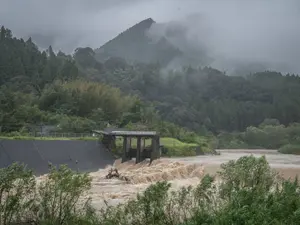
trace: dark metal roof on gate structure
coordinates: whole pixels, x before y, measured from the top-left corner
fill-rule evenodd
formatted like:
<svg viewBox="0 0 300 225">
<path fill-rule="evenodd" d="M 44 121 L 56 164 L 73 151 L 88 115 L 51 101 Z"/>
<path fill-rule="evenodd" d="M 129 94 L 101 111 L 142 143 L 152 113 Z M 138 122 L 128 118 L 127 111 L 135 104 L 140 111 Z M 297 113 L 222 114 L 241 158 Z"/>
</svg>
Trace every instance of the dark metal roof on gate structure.
<svg viewBox="0 0 300 225">
<path fill-rule="evenodd" d="M 157 135 L 157 132 L 155 131 L 130 131 L 118 128 L 107 128 L 102 131 L 100 130 L 93 130 L 94 133 L 107 135 L 118 136 L 139 136 L 148 137 L 152 137 Z"/>
</svg>

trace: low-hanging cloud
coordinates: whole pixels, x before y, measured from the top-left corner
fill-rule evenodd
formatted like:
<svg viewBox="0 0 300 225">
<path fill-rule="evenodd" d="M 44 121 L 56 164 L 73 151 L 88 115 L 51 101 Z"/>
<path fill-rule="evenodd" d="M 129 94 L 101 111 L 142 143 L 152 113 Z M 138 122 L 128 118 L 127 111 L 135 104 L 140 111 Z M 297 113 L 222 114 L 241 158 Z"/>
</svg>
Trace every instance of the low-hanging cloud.
<svg viewBox="0 0 300 225">
<path fill-rule="evenodd" d="M 299 24 L 300 18 L 300 0 L 184 0 L 91 0 L 87 1 L 75 0 L 28 0 L 24 1 L 12 0 L 0 0 L 0 23 L 13 30 L 14 34 L 21 37 L 33 35 L 41 42 L 51 42 L 54 48 L 69 52 L 80 46 L 89 46 L 93 48 L 97 48 L 127 28 L 144 19 L 150 17 L 162 25 L 154 25 L 151 30 L 152 35 L 160 35 L 167 36 L 175 44 L 191 55 L 199 56 L 205 63 L 226 71 L 231 71 L 242 65 L 262 65 L 258 68 L 275 69 L 283 72 L 300 73 L 300 65 L 297 61 L 300 57 L 300 28 Z"/>
<path fill-rule="evenodd" d="M 293 73 L 299 73 L 300 67 L 298 60 L 300 53 L 300 45 L 298 44 L 300 39 L 300 2 L 291 0 L 287 1 L 271 0 L 273 1 L 254 0 L 250 1 L 242 0 L 230 0 L 220 1 L 216 0 L 208 1 L 200 1 L 192 7 L 196 9 L 180 20 L 170 22 L 165 24 L 155 24 L 150 31 L 150 35 L 155 36 L 164 36 L 186 53 L 188 57 L 199 50 L 198 59 L 207 65 L 232 73 L 239 69 L 247 71 L 270 69 Z M 180 63 L 180 59 L 176 59 L 171 63 L 171 67 Z"/>
</svg>

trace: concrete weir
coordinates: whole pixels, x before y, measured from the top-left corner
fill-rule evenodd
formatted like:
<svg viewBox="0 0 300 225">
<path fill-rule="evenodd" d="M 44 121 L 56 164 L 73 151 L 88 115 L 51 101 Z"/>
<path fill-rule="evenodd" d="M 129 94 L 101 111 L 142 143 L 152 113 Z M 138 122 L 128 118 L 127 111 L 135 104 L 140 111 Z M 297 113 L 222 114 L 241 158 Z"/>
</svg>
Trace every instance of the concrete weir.
<svg viewBox="0 0 300 225">
<path fill-rule="evenodd" d="M 90 172 L 105 168 L 108 165 L 112 165 L 115 159 L 111 153 L 102 144 L 97 141 L 66 140 L 46 140 L 48 141 L 40 140 L 0 140 L 0 169 L 8 166 L 14 162 L 24 163 L 29 168 L 33 170 L 37 176 L 48 172 L 48 164 L 51 163 L 56 166 L 63 164 L 67 165 L 69 168 L 83 172 Z"/>
</svg>

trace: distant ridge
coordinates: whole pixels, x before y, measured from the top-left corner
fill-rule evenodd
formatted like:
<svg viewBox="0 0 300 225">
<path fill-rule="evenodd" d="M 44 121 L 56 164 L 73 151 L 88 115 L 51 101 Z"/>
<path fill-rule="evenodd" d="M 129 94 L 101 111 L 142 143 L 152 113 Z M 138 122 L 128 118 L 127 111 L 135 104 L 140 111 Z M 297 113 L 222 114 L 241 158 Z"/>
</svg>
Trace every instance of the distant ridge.
<svg viewBox="0 0 300 225">
<path fill-rule="evenodd" d="M 124 40 L 120 40 L 127 36 L 132 36 L 132 34 L 134 34 L 139 38 L 145 38 L 145 32 L 151 27 L 153 23 L 157 23 L 151 18 L 147 18 L 149 19 L 144 20 L 133 26 L 124 31 L 118 35 L 113 39 L 104 44 L 100 49 L 107 48 L 111 47 L 110 46 L 110 45 L 114 45 L 116 41 L 122 41 Z M 127 40 L 130 41 L 132 40 Z"/>
<path fill-rule="evenodd" d="M 148 18 L 133 26 L 121 33 L 111 40 L 109 41 L 99 48 L 95 50 L 96 55 L 96 59 L 100 61 L 104 61 L 112 57 L 119 57 L 124 59 L 129 62 L 143 62 L 148 63 L 155 62 L 159 62 L 162 64 L 166 64 L 172 60 L 176 56 L 182 53 L 170 43 L 167 39 L 163 38 L 155 41 L 150 38 L 147 34 L 152 25 L 156 23 L 152 18 Z"/>
</svg>

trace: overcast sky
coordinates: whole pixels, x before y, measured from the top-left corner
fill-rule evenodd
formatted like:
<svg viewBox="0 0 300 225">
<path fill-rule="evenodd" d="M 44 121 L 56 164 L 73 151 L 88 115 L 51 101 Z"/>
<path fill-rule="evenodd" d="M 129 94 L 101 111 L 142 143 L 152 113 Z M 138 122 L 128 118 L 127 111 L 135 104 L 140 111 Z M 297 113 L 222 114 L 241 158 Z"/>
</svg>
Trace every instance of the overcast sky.
<svg viewBox="0 0 300 225">
<path fill-rule="evenodd" d="M 285 63 L 287 72 L 300 72 L 300 0 L 294 0 L 0 0 L 0 22 L 12 30 L 15 35 L 23 37 L 34 34 L 46 35 L 56 48 L 60 48 L 65 51 L 70 51 L 80 46 L 98 47 L 124 30 L 142 20 L 149 17 L 160 23 L 164 23 L 172 21 L 179 21 L 186 28 L 185 35 L 191 45 L 207 49 L 213 57 L 217 58 L 215 65 L 221 67 L 229 60 L 263 61 L 283 68 Z"/>
</svg>

